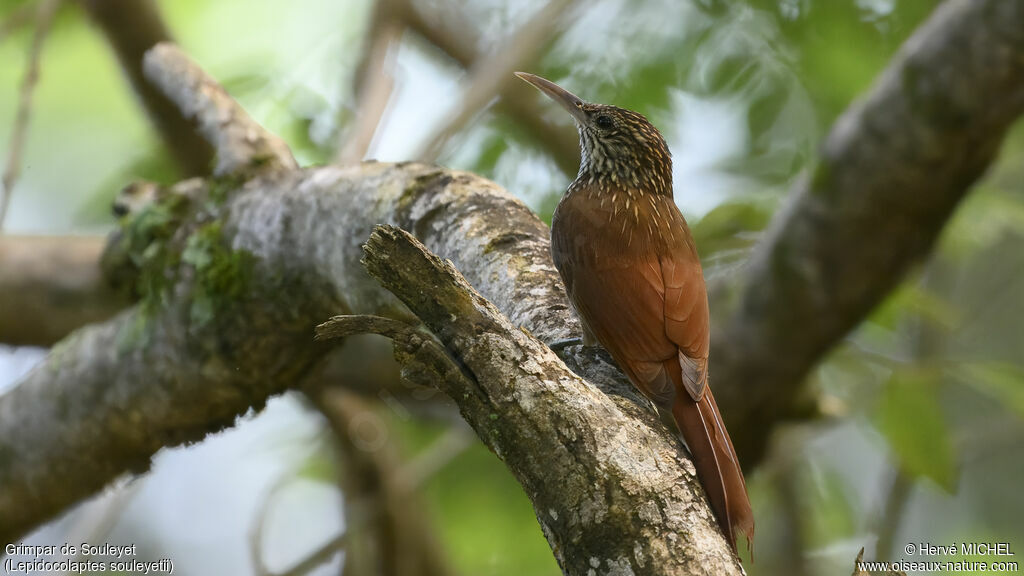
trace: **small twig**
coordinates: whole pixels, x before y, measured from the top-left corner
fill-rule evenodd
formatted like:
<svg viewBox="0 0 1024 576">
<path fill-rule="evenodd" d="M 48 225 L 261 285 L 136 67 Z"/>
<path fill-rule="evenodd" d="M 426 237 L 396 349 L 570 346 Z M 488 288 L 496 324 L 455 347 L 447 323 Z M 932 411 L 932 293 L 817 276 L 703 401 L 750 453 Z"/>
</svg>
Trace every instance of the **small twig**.
<svg viewBox="0 0 1024 576">
<path fill-rule="evenodd" d="M 863 560 L 865 549 L 862 547 L 859 551 L 857 556 L 854 562 L 854 568 L 851 576 L 869 576 L 871 575 L 859 568 Z"/>
<path fill-rule="evenodd" d="M 271 170 L 294 169 L 298 165 L 285 142 L 269 132 L 252 119 L 244 109 L 211 77 L 173 43 L 163 42 L 146 51 L 143 61 L 144 75 L 175 103 L 186 117 L 196 119 L 200 133 L 215 147 L 217 158 L 216 174 L 222 175 L 256 169 Z"/>
<path fill-rule="evenodd" d="M 74 525 L 66 532 L 68 541 L 98 543 L 108 541 L 111 533 L 123 516 L 125 510 L 133 501 L 138 492 L 143 485 L 141 481 L 131 480 L 124 484 L 120 484 L 102 498 L 92 501 L 79 513 L 75 514 Z M 72 557 L 76 560 L 82 560 L 86 555 L 86 549 L 77 547 L 77 553 Z"/>
<path fill-rule="evenodd" d="M 294 477 L 290 475 L 279 477 L 271 487 L 256 513 L 252 527 L 249 533 L 249 543 L 250 557 L 255 573 L 259 576 L 269 576 L 273 573 L 265 564 L 263 558 L 263 530 L 274 498 Z"/>
<path fill-rule="evenodd" d="M 315 328 L 315 340 L 330 340 L 344 338 L 350 336 L 369 333 L 381 335 L 397 341 L 406 342 L 413 338 L 417 331 L 415 326 L 394 319 L 371 315 L 341 315 L 332 317 Z"/>
<path fill-rule="evenodd" d="M 436 132 L 424 141 L 428 143 L 417 157 L 426 162 L 436 161 L 451 138 L 462 130 L 494 101 L 514 79 L 513 72 L 530 64 L 545 47 L 558 30 L 558 24 L 563 13 L 573 4 L 573 0 L 551 0 L 500 46 L 489 55 L 478 58 L 465 82 L 464 95 L 453 116 Z"/>
<path fill-rule="evenodd" d="M 326 419 L 336 438 L 341 464 L 340 484 L 345 496 L 346 551 L 343 572 L 350 576 L 370 575 L 391 576 L 406 574 L 420 574 L 424 576 L 449 576 L 453 573 L 434 534 L 435 530 L 418 495 L 405 484 L 398 481 L 401 470 L 397 448 L 386 433 L 386 426 L 380 431 L 382 435 L 367 443 L 359 432 L 365 417 L 377 418 L 370 406 L 351 393 L 337 388 L 326 388 L 310 395 L 312 401 Z"/>
<path fill-rule="evenodd" d="M 362 334 L 377 334 L 391 339 L 394 345 L 395 357 L 402 366 L 402 377 L 419 386 L 436 388 L 446 393 L 453 389 L 465 389 L 472 378 L 455 359 L 451 357 L 445 347 L 430 333 L 419 327 L 393 319 L 369 315 L 340 315 L 332 318 L 316 327 L 316 340 L 327 340 Z"/>
<path fill-rule="evenodd" d="M 39 79 L 41 55 L 43 47 L 57 10 L 63 0 L 41 0 L 35 11 L 36 27 L 31 46 L 27 56 L 25 71 L 20 90 L 18 107 L 10 139 L 8 155 L 0 187 L 0 229 L 2 229 L 14 186 L 20 174 L 22 157 L 27 135 L 34 92 Z M 0 31 L 0 40 L 6 31 Z"/>
<path fill-rule="evenodd" d="M 267 567 L 263 558 L 263 530 L 272 504 L 276 496 L 292 481 L 296 479 L 296 475 L 290 474 L 278 479 L 272 486 L 256 514 L 253 526 L 249 534 L 250 546 L 250 558 L 252 562 L 254 571 L 259 576 L 302 576 L 331 559 L 334 555 L 343 550 L 347 539 L 347 530 L 331 539 L 291 568 L 283 572 L 274 572 Z"/>
<path fill-rule="evenodd" d="M 913 479 L 897 467 L 892 470 L 892 478 L 880 513 L 877 520 L 877 531 L 876 560 L 890 561 L 894 558 L 895 542 L 907 510 L 914 485 Z"/>
<path fill-rule="evenodd" d="M 302 576 L 330 560 L 332 557 L 344 549 L 347 543 L 348 536 L 348 532 L 346 531 L 327 542 L 311 554 L 291 568 L 283 572 L 277 574 L 274 576 Z"/>
<path fill-rule="evenodd" d="M 356 104 L 355 108 L 356 118 L 351 129 L 343 131 L 335 159 L 336 164 L 351 164 L 363 160 L 381 123 L 394 87 L 393 69 L 395 60 L 394 46 L 401 36 L 403 28 L 390 0 L 378 0 L 368 34 L 368 41 L 355 80 Z"/>
<path fill-rule="evenodd" d="M 399 13 L 408 29 L 437 48 L 461 66 L 469 68 L 481 60 L 482 55 L 478 52 L 476 40 L 467 32 L 472 30 L 473 23 L 465 19 L 459 20 L 452 14 L 435 14 L 430 17 L 421 13 L 426 6 L 421 3 L 412 7 L 407 0 L 391 0 L 401 4 L 404 9 Z M 519 92 L 520 96 L 509 98 L 503 93 L 497 103 L 497 108 L 510 116 L 531 135 L 537 145 L 547 150 L 565 175 L 575 176 L 579 161 L 578 144 L 574 131 L 547 122 L 542 115 L 538 99 L 521 97 L 527 92 Z M 508 89 L 512 92 L 521 87 Z"/>
</svg>

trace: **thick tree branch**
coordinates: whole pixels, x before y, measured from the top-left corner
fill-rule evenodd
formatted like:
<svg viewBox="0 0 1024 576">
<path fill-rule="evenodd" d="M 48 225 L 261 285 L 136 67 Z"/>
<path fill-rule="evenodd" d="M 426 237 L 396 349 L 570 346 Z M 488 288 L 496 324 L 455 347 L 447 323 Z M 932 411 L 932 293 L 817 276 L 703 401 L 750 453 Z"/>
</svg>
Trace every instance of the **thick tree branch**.
<svg viewBox="0 0 1024 576">
<path fill-rule="evenodd" d="M 459 405 L 461 413 L 485 443 L 506 463 L 527 491 L 555 555 L 566 574 L 641 572 L 645 574 L 738 574 L 743 573 L 708 511 L 690 462 L 681 457 L 678 442 L 656 419 L 645 401 L 641 407 L 633 390 L 619 379 L 591 379 L 608 394 L 604 394 L 571 370 L 542 342 L 509 322 L 496 308 L 471 287 L 453 265 L 433 255 L 409 234 L 395 227 L 379 227 L 365 245 L 365 264 L 370 273 L 417 314 L 455 358 L 440 355 L 433 340 L 398 322 L 364 317 L 341 317 L 322 327 L 320 333 L 360 330 L 380 332 L 395 338 L 397 355 L 433 377 L 438 386 Z"/>
<path fill-rule="evenodd" d="M 0 236 L 0 342 L 16 345 L 49 346 L 83 324 L 109 319 L 129 304 L 128 299 L 117 294 L 103 279 L 97 264 L 105 241 L 98 237 L 60 237 Z"/>
<path fill-rule="evenodd" d="M 333 314 L 350 310 L 401 316 L 403 308 L 368 277 L 359 263 L 359 246 L 376 222 L 392 222 L 415 230 L 437 251 L 452 259 L 516 321 L 545 338 L 564 338 L 576 331 L 547 252 L 547 230 L 524 205 L 492 183 L 471 175 L 418 164 L 390 165 L 372 163 L 348 168 L 331 167 L 269 174 L 245 183 L 187 181 L 161 195 L 156 203 L 132 216 L 109 250 L 108 265 L 120 262 L 149 286 L 140 304 L 109 323 L 80 330 L 55 348 L 45 363 L 0 399 L 0 539 L 7 541 L 96 490 L 123 472 L 142 470 L 158 448 L 201 439 L 207 431 L 221 428 L 271 394 L 297 384 L 325 349 L 312 343 L 313 326 Z"/>
<path fill-rule="evenodd" d="M 171 37 L 155 0 L 79 0 L 80 4 L 102 31 L 113 49 L 126 76 L 162 140 L 185 176 L 199 176 L 209 174 L 212 168 L 214 151 L 212 146 L 198 133 L 194 125 L 157 86 L 143 75 L 142 62 L 145 52 L 159 43 L 170 41 Z"/>
<path fill-rule="evenodd" d="M 57 347 L 45 363 L 0 399 L 0 536 L 8 541 L 124 472 L 144 470 L 152 453 L 162 447 L 199 439 L 283 388 L 295 385 L 324 350 L 311 342 L 313 324 L 334 312 L 350 310 L 402 315 L 409 313 L 365 274 L 359 262 L 359 238 L 367 237 L 374 221 L 387 221 L 413 228 L 437 250 L 465 268 L 475 284 L 488 291 L 515 323 L 546 339 L 562 338 L 577 332 L 548 255 L 546 229 L 526 207 L 493 184 L 471 175 L 422 165 L 367 164 L 357 167 L 286 171 L 251 180 L 223 198 L 216 181 L 207 186 L 186 182 L 161 196 L 157 204 L 134 215 L 111 250 L 140 256 L 163 252 L 167 257 L 138 273 L 152 283 L 155 271 L 168 285 L 146 296 L 138 306 L 109 323 L 81 330 Z M 674 474 L 674 483 L 659 485 L 668 500 L 652 500 L 650 518 L 671 523 L 673 538 L 684 522 L 698 533 L 693 537 L 716 539 L 709 552 L 721 562 L 733 562 L 696 485 L 673 441 L 650 413 L 625 400 L 632 412 L 615 412 L 642 420 L 628 427 L 631 442 L 647 436 L 654 452 L 621 448 L 615 465 L 627 467 L 623 458 L 640 458 L 644 474 Z M 633 394 L 619 372 L 591 350 L 569 360 L 590 379 Z M 604 498 L 591 496 L 582 520 L 605 518 Z M 555 530 L 582 526 L 569 509 L 557 521 L 549 515 L 545 522 Z M 227 275 L 243 279 L 241 289 L 218 279 L 227 267 L 244 266 Z M 144 223 L 176 218 L 184 214 L 181 225 L 148 229 Z M 572 391 L 583 385 L 594 398 L 605 398 L 575 376 Z M 516 443 L 510 420 L 500 442 Z M 572 431 L 575 415 L 566 415 L 561 428 Z M 686 499 L 687 507 L 664 508 L 678 498 Z M 616 511 L 633 510 L 616 500 L 608 505 Z M 508 365 L 504 360 L 491 370 L 490 379 Z M 480 369 L 484 360 L 461 360 Z M 181 254 L 178 270 L 166 267 Z M 649 554 L 682 554 L 659 548 Z M 615 421 L 609 429 L 621 429 L 626 421 Z M 598 555 L 599 562 L 625 560 Z M 137 238 L 149 238 L 140 246 L 130 244 Z M 530 354 L 540 346 L 531 339 Z M 646 516 L 634 529 L 648 525 Z"/>
<path fill-rule="evenodd" d="M 994 158 L 1009 126 L 1024 112 L 1024 3 L 1004 0 L 949 0 L 909 39 L 870 93 L 840 117 L 825 143 L 818 167 L 800 184 L 757 248 L 740 280 L 737 312 L 714 333 L 711 376 L 739 454 L 747 465 L 759 459 L 774 423 L 789 414 L 805 375 L 821 356 L 850 330 L 903 278 L 909 268 L 926 256 L 949 215 Z"/>
</svg>

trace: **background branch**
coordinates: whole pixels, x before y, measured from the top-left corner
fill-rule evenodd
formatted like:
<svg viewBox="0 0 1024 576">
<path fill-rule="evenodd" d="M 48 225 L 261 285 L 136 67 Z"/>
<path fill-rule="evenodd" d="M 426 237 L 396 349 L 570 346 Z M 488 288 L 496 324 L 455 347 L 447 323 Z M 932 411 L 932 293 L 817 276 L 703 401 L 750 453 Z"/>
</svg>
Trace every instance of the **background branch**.
<svg viewBox="0 0 1024 576">
<path fill-rule="evenodd" d="M 573 4 L 572 0 L 551 0 L 517 30 L 488 54 L 480 54 L 472 64 L 467 76 L 463 81 L 463 93 L 461 101 L 450 118 L 441 124 L 437 132 L 426 138 L 426 147 L 417 157 L 421 160 L 431 162 L 437 160 L 450 138 L 461 131 L 499 96 L 506 93 L 514 80 L 513 72 L 530 67 L 535 60 L 561 28 L 561 17 Z"/>
<path fill-rule="evenodd" d="M 566 175 L 575 176 L 579 163 L 578 138 L 569 125 L 554 125 L 545 121 L 537 96 L 528 86 L 512 83 L 503 85 L 510 91 L 494 95 L 498 98 L 496 105 L 497 109 L 514 117 L 518 125 L 522 126 L 538 145 L 549 151 L 558 166 Z M 411 3 L 407 0 L 392 0 L 402 7 L 400 13 L 409 29 L 440 50 L 463 68 L 470 69 L 476 63 L 481 62 L 485 54 L 478 49 L 479 43 L 477 37 L 473 36 L 475 28 L 472 22 L 466 20 L 461 12 L 427 13 L 426 9 L 438 9 L 437 4 Z"/>
<path fill-rule="evenodd" d="M 370 433 L 374 436 L 367 440 L 359 424 L 367 419 L 379 419 L 370 406 L 349 392 L 335 388 L 324 388 L 309 395 L 312 401 L 327 419 L 337 441 L 341 460 L 342 487 L 345 497 L 346 550 L 343 573 L 352 576 L 450 576 L 453 572 L 433 531 L 423 503 L 411 485 L 404 483 L 397 448 L 387 435 L 388 431 L 383 422 Z"/>
<path fill-rule="evenodd" d="M 363 160 L 381 123 L 394 87 L 392 72 L 395 58 L 394 53 L 403 30 L 401 20 L 395 13 L 395 6 L 391 0 L 378 0 L 375 4 L 360 62 L 355 74 L 353 89 L 356 96 L 354 124 L 348 129 L 341 131 L 342 136 L 334 162 L 340 164 L 350 164 Z"/>
<path fill-rule="evenodd" d="M 112 317 L 130 303 L 126 297 L 117 293 L 103 279 L 98 264 L 106 240 L 99 237 L 68 237 L 0 236 L 0 342 L 13 345 L 49 346 L 80 326 Z"/>
<path fill-rule="evenodd" d="M 212 78 L 193 62 L 176 46 L 170 43 L 161 43 L 147 51 L 143 59 L 143 70 L 146 77 L 175 103 L 187 118 L 194 119 L 198 124 L 198 129 L 209 143 L 213 144 L 217 157 L 216 174 L 221 175 L 256 169 L 266 170 L 295 169 L 297 165 L 289 148 L 280 138 L 266 131 L 250 117 L 234 99 Z"/>
<path fill-rule="evenodd" d="M 760 460 L 774 423 L 793 415 L 794 401 L 809 369 L 899 283 L 911 267 L 925 258 L 950 214 L 996 155 L 1007 129 L 1024 110 L 1024 3 L 995 0 L 947 0 L 907 42 L 867 96 L 855 104 L 836 122 L 823 147 L 818 167 L 793 192 L 738 279 L 736 312 L 713 331 L 711 375 L 740 459 L 748 466 Z"/>
<path fill-rule="evenodd" d="M 35 29 L 32 42 L 26 60 L 24 75 L 19 93 L 18 107 L 9 141 L 7 157 L 3 173 L 0 177 L 0 229 L 2 229 L 15 184 L 20 174 L 23 150 L 26 142 L 34 92 L 39 79 L 42 51 L 51 25 L 62 0 L 39 0 L 35 16 Z"/>
<path fill-rule="evenodd" d="M 575 327 L 547 253 L 547 230 L 523 204 L 486 179 L 418 164 L 368 164 L 349 168 L 329 167 L 269 174 L 225 191 L 223 183 L 191 183 L 132 217 L 115 245 L 128 252 L 127 263 L 154 252 L 168 256 L 153 265 L 166 286 L 146 296 L 140 304 L 107 323 L 82 329 L 53 349 L 47 360 L 0 400 L 0 536 L 6 541 L 96 490 L 123 472 L 144 470 L 152 453 L 161 447 L 201 439 L 206 432 L 230 425 L 235 416 L 262 404 L 269 395 L 299 384 L 327 348 L 311 343 L 314 325 L 333 314 L 350 310 L 402 316 L 402 308 L 361 270 L 359 246 L 375 222 L 393 222 L 410 228 L 465 270 L 518 323 L 545 337 L 567 337 Z M 152 237 L 155 231 L 143 226 L 160 214 L 182 214 L 170 237 Z M 122 245 L 132 238 L 149 238 L 140 245 Z M 168 402 L 168 398 L 190 398 L 187 404 Z M 77 481 L 70 485 L 65 478 L 73 469 Z M 180 256 L 187 246 L 193 247 L 188 258 Z"/>
<path fill-rule="evenodd" d="M 101 30 L 115 53 L 126 77 L 165 145 L 184 176 L 197 176 L 209 174 L 212 168 L 214 152 L 212 145 L 197 132 L 195 126 L 167 96 L 143 74 L 142 63 L 145 52 L 154 46 L 172 39 L 155 0 L 78 0 L 82 7 Z"/>
</svg>

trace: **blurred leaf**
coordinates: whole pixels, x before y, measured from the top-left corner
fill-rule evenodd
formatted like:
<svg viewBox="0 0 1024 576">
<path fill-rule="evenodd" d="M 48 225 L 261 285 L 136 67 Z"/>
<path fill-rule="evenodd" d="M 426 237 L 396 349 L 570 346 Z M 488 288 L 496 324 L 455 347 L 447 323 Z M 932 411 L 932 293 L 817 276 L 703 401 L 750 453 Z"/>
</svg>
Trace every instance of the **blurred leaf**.
<svg viewBox="0 0 1024 576">
<path fill-rule="evenodd" d="M 878 326 L 894 331 L 911 316 L 916 316 L 928 323 L 929 328 L 946 333 L 955 327 L 962 319 L 959 310 L 943 297 L 928 289 L 918 281 L 909 281 L 904 283 L 891 293 L 876 309 L 870 316 L 870 322 Z"/>
<path fill-rule="evenodd" d="M 948 492 L 954 491 L 957 475 L 951 436 L 939 402 L 936 397 L 938 390 L 938 372 L 908 368 L 895 371 L 886 385 L 876 407 L 874 421 L 876 427 L 887 440 L 894 457 L 903 471 L 914 477 L 928 477 Z"/>
<path fill-rule="evenodd" d="M 697 246 L 699 246 L 702 259 L 721 251 L 748 248 L 754 243 L 753 233 L 762 230 L 767 224 L 771 216 L 771 208 L 764 203 L 751 200 L 740 200 L 720 204 L 693 225 L 693 235 Z"/>
<path fill-rule="evenodd" d="M 337 463 L 329 450 L 315 450 L 310 452 L 308 456 L 301 464 L 295 472 L 296 478 L 304 479 L 326 484 L 336 485 L 338 481 L 338 474 Z"/>
<path fill-rule="evenodd" d="M 767 131 L 773 126 L 787 101 L 788 95 L 788 87 L 783 86 L 781 90 L 768 91 L 755 96 L 750 103 L 747 115 L 748 121 L 748 127 L 751 134 L 760 134 Z"/>
<path fill-rule="evenodd" d="M 835 470 L 816 467 L 806 490 L 801 491 L 801 508 L 804 516 L 807 520 L 804 533 L 808 539 L 806 546 L 812 549 L 825 546 L 832 542 L 855 535 L 857 531 L 858 518 L 851 499 L 845 488 L 846 483 L 841 473 Z"/>
<path fill-rule="evenodd" d="M 483 143 L 478 149 L 478 155 L 474 164 L 479 174 L 492 174 L 500 158 L 509 148 L 509 135 L 516 131 L 507 118 L 502 116 L 495 116 L 490 124 L 496 129 L 488 130 Z"/>
<path fill-rule="evenodd" d="M 957 372 L 965 383 L 997 401 L 1016 413 L 1018 417 L 1024 419 L 1024 368 L 1006 363 L 971 363 L 959 366 Z"/>
<path fill-rule="evenodd" d="M 795 50 L 803 84 L 810 93 L 822 119 L 828 124 L 845 108 L 854 97 L 864 91 L 888 62 L 895 50 L 938 4 L 941 0 L 904 0 L 889 2 L 810 0 L 803 2 L 771 0 L 747 0 L 748 4 L 775 16 L 788 45 Z"/>
<path fill-rule="evenodd" d="M 219 82 L 227 92 L 235 98 L 246 96 L 264 88 L 270 83 L 271 78 L 262 72 L 242 71 L 226 77 L 219 78 Z"/>
<path fill-rule="evenodd" d="M 1006 238 L 1011 236 L 1024 237 L 1024 199 L 1018 194 L 996 188 L 986 181 L 967 197 L 952 218 L 942 236 L 941 246 L 944 252 L 955 258 L 962 260 L 982 250 L 994 246 Z M 998 172 L 993 174 L 993 178 L 998 178 Z M 1018 164 L 1020 155 L 1016 155 L 1016 159 Z"/>
<path fill-rule="evenodd" d="M 280 118 L 278 132 L 287 143 L 301 163 L 324 164 L 330 159 L 332 141 L 327 134 L 314 134 L 317 123 L 334 114 L 330 105 L 324 97 L 301 85 L 297 85 L 278 103 L 280 107 L 275 110 Z"/>
</svg>

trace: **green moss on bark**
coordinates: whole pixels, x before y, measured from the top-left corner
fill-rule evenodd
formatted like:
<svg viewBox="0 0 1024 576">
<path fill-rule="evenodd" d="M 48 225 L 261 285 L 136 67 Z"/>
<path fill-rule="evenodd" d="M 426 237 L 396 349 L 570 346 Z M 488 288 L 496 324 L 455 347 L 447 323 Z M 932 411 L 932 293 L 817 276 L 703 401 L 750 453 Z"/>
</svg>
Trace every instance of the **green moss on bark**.
<svg viewBox="0 0 1024 576">
<path fill-rule="evenodd" d="M 190 310 L 190 320 L 193 327 L 203 327 L 213 320 L 219 311 L 229 308 L 246 293 L 255 259 L 250 252 L 242 250 L 231 250 L 224 241 L 220 221 L 215 221 L 197 228 L 188 238 L 181 256 L 182 262 L 192 267 L 194 271 L 194 285 Z"/>
</svg>

